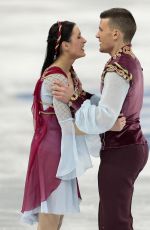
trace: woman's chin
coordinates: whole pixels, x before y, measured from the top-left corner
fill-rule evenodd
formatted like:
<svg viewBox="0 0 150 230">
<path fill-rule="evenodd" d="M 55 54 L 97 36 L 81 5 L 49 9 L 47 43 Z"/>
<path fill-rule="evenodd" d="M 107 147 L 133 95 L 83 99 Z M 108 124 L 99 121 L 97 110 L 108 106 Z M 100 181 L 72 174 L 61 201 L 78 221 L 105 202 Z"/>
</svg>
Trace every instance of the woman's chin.
<svg viewBox="0 0 150 230">
<path fill-rule="evenodd" d="M 82 57 L 86 56 L 86 53 L 84 51 L 81 56 Z"/>
<path fill-rule="evenodd" d="M 85 52 L 80 53 L 78 56 L 77 55 L 75 59 L 78 59 L 86 56 Z"/>
</svg>

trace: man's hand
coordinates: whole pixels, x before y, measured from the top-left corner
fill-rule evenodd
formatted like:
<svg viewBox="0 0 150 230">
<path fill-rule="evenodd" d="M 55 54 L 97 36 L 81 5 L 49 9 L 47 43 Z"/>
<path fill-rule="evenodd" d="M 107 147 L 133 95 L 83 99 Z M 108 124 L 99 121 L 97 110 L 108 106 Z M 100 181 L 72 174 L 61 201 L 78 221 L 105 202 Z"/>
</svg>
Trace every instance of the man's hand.
<svg viewBox="0 0 150 230">
<path fill-rule="evenodd" d="M 74 92 L 74 88 L 72 79 L 69 75 L 68 77 L 68 85 L 64 85 L 63 83 L 58 80 L 55 80 L 53 85 L 52 88 L 52 93 L 55 98 L 67 104 L 69 101 Z"/>
<path fill-rule="evenodd" d="M 124 127 L 126 124 L 126 118 L 122 115 L 124 114 L 120 114 L 114 125 L 111 129 L 111 131 L 121 131 Z"/>
</svg>

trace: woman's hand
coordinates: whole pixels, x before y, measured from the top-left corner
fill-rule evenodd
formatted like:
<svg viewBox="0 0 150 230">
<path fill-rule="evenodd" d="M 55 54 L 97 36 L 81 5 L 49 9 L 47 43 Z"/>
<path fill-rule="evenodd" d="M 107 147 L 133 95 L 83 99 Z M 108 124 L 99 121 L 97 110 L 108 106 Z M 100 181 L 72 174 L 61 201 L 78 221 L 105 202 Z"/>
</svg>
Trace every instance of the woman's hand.
<svg viewBox="0 0 150 230">
<path fill-rule="evenodd" d="M 110 131 L 121 131 L 124 127 L 126 124 L 126 118 L 122 115 L 124 114 L 120 114 L 120 115 L 113 126 Z"/>
</svg>

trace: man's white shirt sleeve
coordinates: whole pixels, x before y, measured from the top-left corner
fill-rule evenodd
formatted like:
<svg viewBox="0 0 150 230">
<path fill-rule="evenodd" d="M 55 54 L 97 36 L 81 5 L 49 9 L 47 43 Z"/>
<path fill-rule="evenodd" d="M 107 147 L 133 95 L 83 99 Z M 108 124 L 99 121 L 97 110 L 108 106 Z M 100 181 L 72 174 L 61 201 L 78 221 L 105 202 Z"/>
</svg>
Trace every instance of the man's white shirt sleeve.
<svg viewBox="0 0 150 230">
<path fill-rule="evenodd" d="M 120 113 L 123 104 L 127 94 L 129 87 L 130 86 L 128 81 L 118 75 L 118 74 L 114 72 L 110 72 L 106 74 L 104 81 L 104 86 L 100 100 L 98 104 L 98 105 L 91 104 L 91 100 L 86 100 L 82 105 L 80 109 L 76 112 L 75 117 L 75 122 L 78 128 L 82 131 L 88 134 L 98 134 L 103 133 L 111 129 L 112 128 Z"/>
</svg>

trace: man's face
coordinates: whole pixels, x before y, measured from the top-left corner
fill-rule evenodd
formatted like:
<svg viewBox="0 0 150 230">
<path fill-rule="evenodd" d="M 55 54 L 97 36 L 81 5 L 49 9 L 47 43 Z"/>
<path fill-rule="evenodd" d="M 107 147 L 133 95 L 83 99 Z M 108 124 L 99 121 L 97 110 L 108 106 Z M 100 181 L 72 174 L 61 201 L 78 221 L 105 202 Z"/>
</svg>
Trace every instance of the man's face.
<svg viewBox="0 0 150 230">
<path fill-rule="evenodd" d="M 108 18 L 104 18 L 106 19 L 101 19 L 99 26 L 99 29 L 96 35 L 96 36 L 99 40 L 100 44 L 100 52 L 108 53 L 111 54 L 114 48 L 114 38 L 113 29 L 110 27 L 109 22 L 110 19 Z"/>
</svg>

